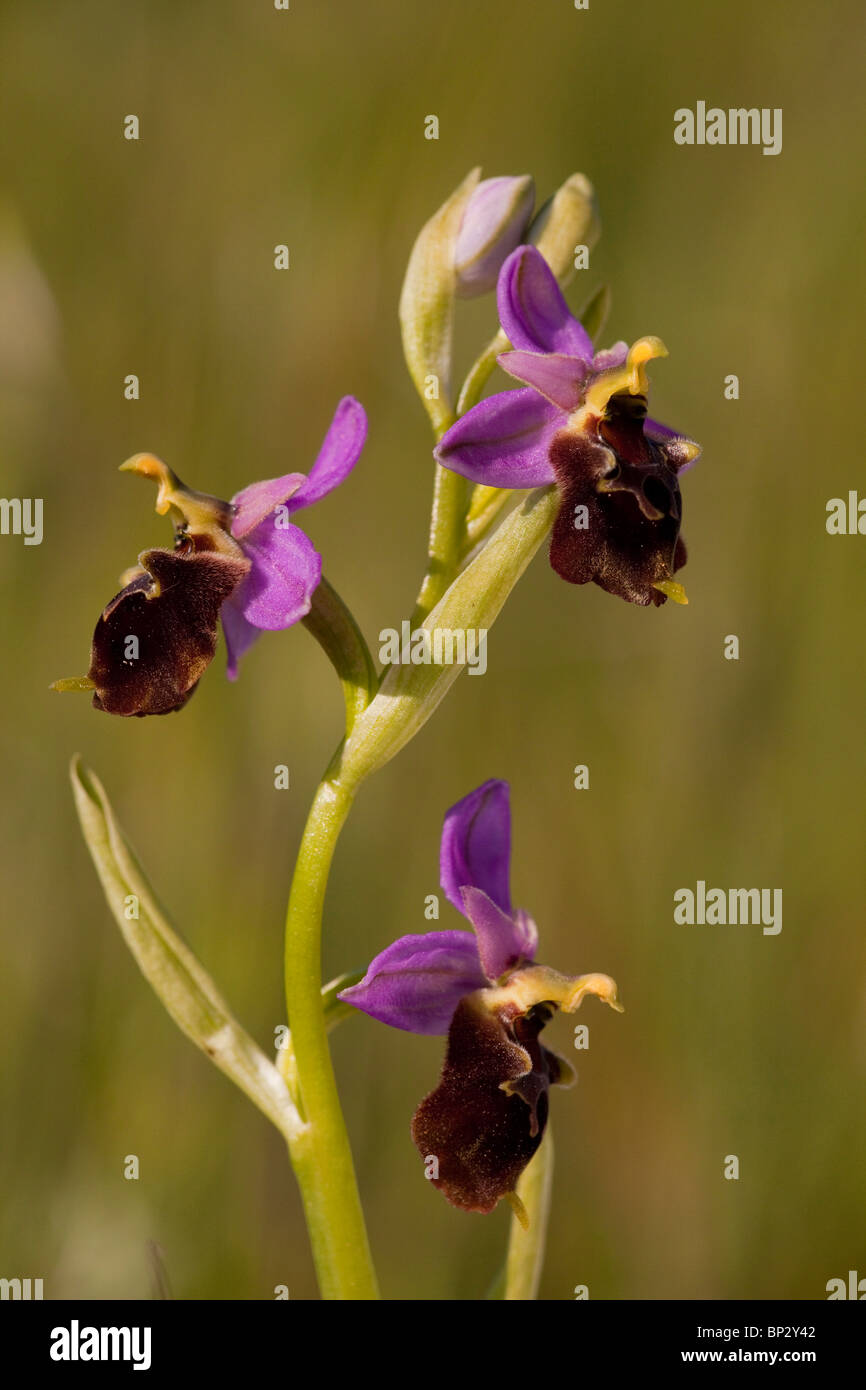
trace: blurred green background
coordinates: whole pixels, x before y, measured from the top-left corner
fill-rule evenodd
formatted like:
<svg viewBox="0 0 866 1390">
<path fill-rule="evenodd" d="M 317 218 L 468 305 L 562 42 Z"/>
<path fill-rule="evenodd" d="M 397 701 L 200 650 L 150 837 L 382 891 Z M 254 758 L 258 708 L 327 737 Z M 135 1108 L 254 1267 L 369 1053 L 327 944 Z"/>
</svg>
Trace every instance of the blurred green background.
<svg viewBox="0 0 866 1390">
<path fill-rule="evenodd" d="M 1 18 L 0 389 L 3 495 L 46 499 L 43 545 L 2 536 L 3 984 L 0 1275 L 44 1277 L 46 1297 L 151 1297 L 150 1241 L 157 1242 L 175 1298 L 269 1298 L 279 1282 L 297 1299 L 316 1295 L 299 1202 L 280 1137 L 174 1028 L 137 972 L 106 909 L 73 813 L 66 765 L 76 749 L 99 774 L 174 918 L 264 1047 L 280 1022 L 283 904 L 308 801 L 339 734 L 340 688 L 304 629 L 262 638 L 229 687 L 221 652 L 187 710 L 168 719 L 114 720 L 46 689 L 51 679 L 85 670 L 94 620 L 140 549 L 170 540 L 149 486 L 115 472 L 132 451 L 155 450 L 192 485 L 227 496 L 251 480 L 309 468 L 339 396 L 354 392 L 370 413 L 369 445 L 349 483 L 303 520 L 371 641 L 407 613 L 423 567 L 432 476 L 428 424 L 403 370 L 395 307 L 416 230 L 468 171 L 534 173 L 540 199 L 578 168 L 594 180 L 605 235 L 568 294 L 576 309 L 606 280 L 615 296 L 605 340 L 660 334 L 671 356 L 653 369 L 653 413 L 700 439 L 705 457 L 684 483 L 689 607 L 641 611 L 599 591 L 565 587 L 539 555 L 491 634 L 486 678 L 462 679 L 414 743 L 364 788 L 339 848 L 327 906 L 326 971 L 359 967 L 399 933 L 424 930 L 444 809 L 488 776 L 511 780 L 515 822 L 514 895 L 540 922 L 544 959 L 565 972 L 603 970 L 617 977 L 626 1014 L 585 1005 L 592 1047 L 578 1055 L 579 1087 L 553 1096 L 558 1171 L 543 1298 L 640 1298 L 825 1297 L 826 1280 L 866 1266 L 864 1219 L 864 539 L 825 534 L 825 502 L 866 484 L 858 426 L 863 374 L 852 314 L 862 299 L 864 14 L 860 5 L 601 3 L 576 12 L 568 0 L 338 3 L 83 3 L 74 7 L 6 5 Z M 429 1188 L 407 1130 L 412 1109 L 438 1078 L 442 1044 L 356 1018 L 336 1033 L 333 1047 L 384 1293 L 393 1298 L 481 1297 L 504 1248 L 508 1215 L 464 1216 Z M 784 108 L 784 149 L 677 147 L 672 112 L 697 103 Z M 784 928 L 675 926 L 672 893 L 702 878 L 712 885 L 783 888 Z M 491 299 L 461 317 L 460 360 L 468 362 L 495 322 Z M 545 1039 L 569 1055 L 573 1025 L 559 1018 Z M 290 245 L 291 271 L 273 270 L 273 245 Z M 273 790 L 274 764 L 290 765 L 291 790 Z M 572 789 L 574 764 L 590 765 L 590 790 Z M 127 113 L 140 115 L 140 142 L 121 138 Z M 140 375 L 141 400 L 123 400 L 123 377 Z M 723 660 L 725 635 L 740 636 L 740 662 Z M 723 399 L 726 374 L 739 374 L 740 401 Z M 140 1181 L 122 1178 L 128 1153 L 140 1156 Z M 739 1155 L 740 1181 L 723 1179 L 726 1154 Z M 422 138 L 428 113 L 440 117 L 439 142 Z M 445 903 L 439 926 L 462 925 Z"/>
</svg>

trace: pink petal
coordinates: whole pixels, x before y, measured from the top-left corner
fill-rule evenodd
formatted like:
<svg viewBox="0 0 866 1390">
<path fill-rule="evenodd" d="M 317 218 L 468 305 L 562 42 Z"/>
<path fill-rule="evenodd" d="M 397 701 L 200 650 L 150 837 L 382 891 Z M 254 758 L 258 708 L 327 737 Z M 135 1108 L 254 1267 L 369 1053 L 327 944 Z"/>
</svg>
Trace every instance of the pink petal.
<svg viewBox="0 0 866 1390">
<path fill-rule="evenodd" d="M 465 914 L 473 925 L 478 941 L 478 951 L 482 966 L 489 980 L 495 981 L 519 960 L 533 960 L 537 944 L 537 930 L 533 921 L 523 910 L 511 915 L 506 913 L 480 889 L 466 886 L 462 891 Z"/>
<path fill-rule="evenodd" d="M 590 370 L 588 362 L 583 359 L 556 353 L 540 353 L 518 350 L 500 354 L 496 361 L 511 376 L 540 392 L 546 399 L 562 410 L 570 412 L 576 409 L 581 402 L 585 383 Z"/>
<path fill-rule="evenodd" d="M 234 497 L 235 515 L 231 526 L 232 535 L 237 539 L 244 538 L 279 506 L 288 502 L 307 480 L 305 474 L 291 473 L 281 477 L 255 483 L 244 489 Z"/>
<path fill-rule="evenodd" d="M 628 355 L 628 344 L 621 340 L 608 348 L 595 353 L 592 363 L 592 371 L 597 373 L 624 365 Z"/>
</svg>

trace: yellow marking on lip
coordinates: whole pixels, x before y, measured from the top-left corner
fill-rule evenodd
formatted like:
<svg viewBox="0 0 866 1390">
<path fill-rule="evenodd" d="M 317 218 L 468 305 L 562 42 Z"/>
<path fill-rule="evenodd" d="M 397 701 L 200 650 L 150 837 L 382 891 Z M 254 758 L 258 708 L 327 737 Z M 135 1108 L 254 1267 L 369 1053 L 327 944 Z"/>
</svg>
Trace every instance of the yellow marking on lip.
<svg viewBox="0 0 866 1390">
<path fill-rule="evenodd" d="M 523 1202 L 515 1191 L 504 1193 L 506 1199 L 511 1207 L 514 1215 L 520 1225 L 524 1230 L 528 1230 L 530 1225 L 528 1212 Z"/>
<path fill-rule="evenodd" d="M 683 586 L 678 582 L 672 579 L 665 579 L 667 580 L 655 581 L 652 586 L 664 594 L 676 603 L 683 606 L 687 606 L 689 602 Z"/>
<path fill-rule="evenodd" d="M 676 445 L 677 453 L 677 467 L 682 468 L 699 457 L 702 451 L 701 446 L 693 441 L 680 437 L 671 442 Z"/>
<path fill-rule="evenodd" d="M 647 336 L 637 340 L 629 349 L 626 361 L 622 366 L 611 368 L 599 374 L 591 383 L 586 393 L 584 404 L 573 415 L 570 422 L 579 429 L 584 427 L 589 417 L 602 418 L 612 396 L 625 392 L 631 395 L 646 397 L 649 391 L 649 381 L 645 365 L 652 360 L 667 356 L 668 352 L 662 340 L 654 336 Z"/>
<path fill-rule="evenodd" d="M 594 995 L 619 1012 L 623 1011 L 617 997 L 617 985 L 609 975 L 596 973 L 575 977 L 566 976 L 546 966 L 528 966 L 517 971 L 502 985 L 478 992 L 484 1008 L 493 1009 L 511 1004 L 524 1014 L 540 1004 L 549 1003 L 568 1013 L 576 1011 L 586 995 Z"/>
<path fill-rule="evenodd" d="M 87 676 L 82 677 L 62 678 L 50 684 L 49 689 L 59 693 L 76 692 L 81 692 L 96 689 L 95 683 Z"/>
</svg>

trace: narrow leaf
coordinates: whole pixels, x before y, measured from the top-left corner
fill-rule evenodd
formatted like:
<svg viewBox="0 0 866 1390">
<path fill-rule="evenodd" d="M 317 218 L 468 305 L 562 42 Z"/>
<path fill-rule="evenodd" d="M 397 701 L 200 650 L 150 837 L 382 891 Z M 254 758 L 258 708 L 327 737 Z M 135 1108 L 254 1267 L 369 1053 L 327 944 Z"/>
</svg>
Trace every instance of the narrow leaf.
<svg viewBox="0 0 866 1390">
<path fill-rule="evenodd" d="M 101 782 L 76 756 L 71 763 L 71 777 L 78 816 L 107 901 L 138 966 L 179 1028 L 240 1088 L 289 1140 L 296 1138 L 303 1125 L 279 1072 L 231 1013 L 210 976 L 169 923 L 137 859 L 115 817 Z"/>
</svg>

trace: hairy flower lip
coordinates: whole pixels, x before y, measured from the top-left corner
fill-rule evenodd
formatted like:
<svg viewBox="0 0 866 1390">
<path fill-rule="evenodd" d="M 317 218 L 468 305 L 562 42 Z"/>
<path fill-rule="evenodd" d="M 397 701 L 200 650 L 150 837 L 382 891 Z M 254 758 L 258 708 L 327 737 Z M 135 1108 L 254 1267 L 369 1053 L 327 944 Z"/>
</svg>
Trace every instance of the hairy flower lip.
<svg viewBox="0 0 866 1390">
<path fill-rule="evenodd" d="M 126 717 L 168 714 L 184 707 L 214 656 L 221 604 L 245 577 L 250 564 L 241 554 L 229 555 L 215 549 L 186 546 L 179 552 L 151 548 L 139 557 L 141 571 L 107 604 L 94 631 L 88 679 L 94 685 L 93 706 L 101 711 Z"/>
</svg>

